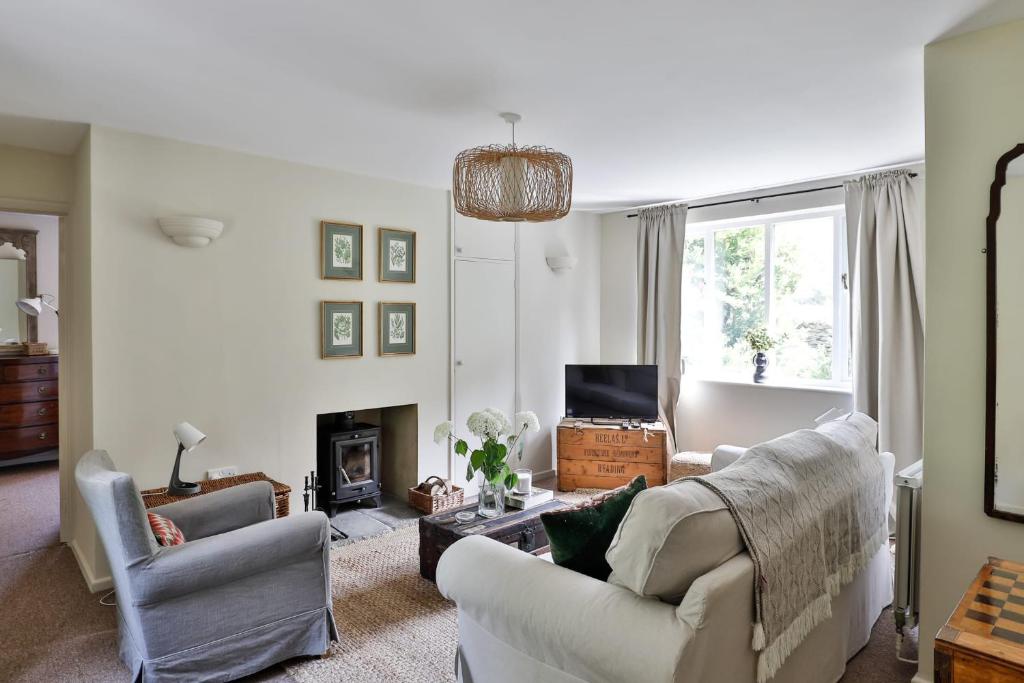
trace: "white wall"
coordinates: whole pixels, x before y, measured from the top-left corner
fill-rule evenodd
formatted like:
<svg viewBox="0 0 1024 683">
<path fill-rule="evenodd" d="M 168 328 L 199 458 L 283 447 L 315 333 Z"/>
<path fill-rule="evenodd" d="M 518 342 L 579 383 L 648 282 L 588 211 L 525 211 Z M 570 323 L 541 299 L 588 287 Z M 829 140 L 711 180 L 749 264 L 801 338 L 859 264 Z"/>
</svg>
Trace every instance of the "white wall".
<svg viewBox="0 0 1024 683">
<path fill-rule="evenodd" d="M 526 444 L 522 466 L 529 467 L 536 473 L 550 471 L 554 466 L 555 428 L 564 411 L 564 365 L 600 362 L 600 300 L 602 252 L 600 220 L 596 214 L 574 213 L 559 221 L 537 224 L 522 223 L 519 228 L 519 288 L 520 330 L 519 334 L 520 402 L 522 409 L 536 411 L 541 425 L 541 433 L 530 436 Z M 573 270 L 555 274 L 547 265 L 545 256 L 575 255 L 579 261 Z"/>
<path fill-rule="evenodd" d="M 677 426 L 680 436 L 679 449 L 709 452 L 719 445 L 726 444 L 748 447 L 800 428 L 813 427 L 815 418 L 833 407 L 848 411 L 852 408 L 852 395 L 847 392 L 821 389 L 801 389 L 775 386 L 712 381 L 684 381 L 676 416 Z"/>
<path fill-rule="evenodd" d="M 133 475 L 141 488 L 165 484 L 175 449 L 170 427 L 188 419 L 210 436 L 203 446 L 182 461 L 183 479 L 198 479 L 210 467 L 237 464 L 243 472 L 261 470 L 293 487 L 293 508 L 301 509 L 302 475 L 315 467 L 315 426 L 318 413 L 416 403 L 419 407 L 419 478 L 448 471 L 444 452 L 432 443 L 432 427 L 447 416 L 448 366 L 448 193 L 211 148 L 94 127 L 91 138 L 92 405 L 95 446 L 108 450 L 119 467 Z M 320 219 L 343 219 L 364 224 L 364 278 L 362 282 L 321 280 L 318 262 Z M 345 360 L 320 360 L 320 300 L 361 300 L 364 304 L 364 357 Z M 376 229 L 380 224 L 417 230 L 418 265 L 415 285 L 377 282 Z M 382 300 L 417 302 L 418 342 L 415 356 L 383 357 L 377 356 L 377 303 Z M 220 240 L 201 250 L 177 247 L 160 232 L 155 218 L 171 214 L 192 214 L 225 220 L 226 228 Z"/>
<path fill-rule="evenodd" d="M 58 297 L 59 279 L 58 273 L 59 257 L 59 218 L 53 215 L 0 212 L 0 228 L 12 228 L 37 230 L 37 291 Z M 51 310 L 45 309 L 38 319 L 38 340 L 49 343 L 51 350 L 58 349 L 58 318 Z M 5 299 L 0 305 L 6 308 L 9 302 Z M 5 331 L 0 336 L 6 338 L 9 334 Z M 11 336 L 19 336 L 12 329 Z M 53 303 L 59 309 L 59 300 Z"/>
<path fill-rule="evenodd" d="M 0 145 L 0 210 L 64 213 L 69 209 L 74 189 L 75 168 L 72 157 L 33 149 L 4 145 Z"/>
<path fill-rule="evenodd" d="M 989 210 L 988 194 L 997 158 L 1024 139 L 1024 81 L 1020 77 L 1020 66 L 1024 61 L 1024 22 L 1017 22 L 933 44 L 925 49 L 926 149 L 928 164 L 927 297 L 925 363 L 925 493 L 923 498 L 922 601 L 919 674 L 922 680 L 931 680 L 933 663 L 932 638 L 989 554 L 1018 561 L 1024 559 L 1024 525 L 986 517 L 983 511 L 983 460 L 985 429 L 985 255 L 985 219 Z"/>
</svg>

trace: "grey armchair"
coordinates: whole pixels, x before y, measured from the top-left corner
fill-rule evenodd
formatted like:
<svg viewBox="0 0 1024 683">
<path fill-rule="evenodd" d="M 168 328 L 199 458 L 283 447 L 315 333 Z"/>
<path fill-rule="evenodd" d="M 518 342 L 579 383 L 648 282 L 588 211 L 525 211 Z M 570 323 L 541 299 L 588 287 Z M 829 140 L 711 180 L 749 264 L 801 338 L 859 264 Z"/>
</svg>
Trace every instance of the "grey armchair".
<svg viewBox="0 0 1024 683">
<path fill-rule="evenodd" d="M 175 522 L 186 536 L 185 545 L 159 547 L 149 526 L 142 499 L 130 475 L 116 471 L 106 451 L 90 451 L 77 463 L 75 479 L 97 526 L 111 568 L 116 594 L 121 659 L 129 666 L 134 681 L 228 681 L 253 673 L 280 661 L 300 655 L 322 655 L 338 636 L 333 616 L 328 568 L 330 535 L 324 513 L 302 513 L 275 520 L 272 486 L 266 482 L 255 482 L 152 509 Z"/>
</svg>

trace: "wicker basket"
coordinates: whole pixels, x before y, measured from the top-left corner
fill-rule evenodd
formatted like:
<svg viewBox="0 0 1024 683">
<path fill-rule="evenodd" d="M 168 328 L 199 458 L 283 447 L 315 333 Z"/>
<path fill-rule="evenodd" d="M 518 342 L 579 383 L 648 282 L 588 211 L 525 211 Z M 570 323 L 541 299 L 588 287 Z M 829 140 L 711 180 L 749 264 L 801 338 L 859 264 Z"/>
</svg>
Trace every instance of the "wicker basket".
<svg viewBox="0 0 1024 683">
<path fill-rule="evenodd" d="M 24 345 L 26 355 L 32 356 L 45 355 L 49 355 L 48 344 L 45 342 L 25 342 Z"/>
<path fill-rule="evenodd" d="M 408 489 L 408 500 L 410 505 L 425 514 L 430 515 L 446 510 L 462 506 L 464 501 L 464 490 L 433 475 L 420 485 L 429 484 L 434 480 L 445 486 L 446 493 L 431 495 L 420 491 L 418 487 L 412 487 Z"/>
</svg>

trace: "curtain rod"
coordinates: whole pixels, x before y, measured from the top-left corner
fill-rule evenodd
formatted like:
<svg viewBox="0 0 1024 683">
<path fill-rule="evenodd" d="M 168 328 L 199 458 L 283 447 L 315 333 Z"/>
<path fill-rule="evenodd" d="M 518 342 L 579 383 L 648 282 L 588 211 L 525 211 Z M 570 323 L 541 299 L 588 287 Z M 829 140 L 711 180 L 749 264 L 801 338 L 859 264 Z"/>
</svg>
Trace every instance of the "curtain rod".
<svg viewBox="0 0 1024 683">
<path fill-rule="evenodd" d="M 758 202 L 763 199 L 775 198 L 843 188 L 843 184 L 822 187 L 791 191 L 738 199 L 715 202 L 689 206 L 688 210 L 747 202 Z M 637 213 L 627 214 L 626 218 L 632 218 L 637 217 Z M 917 173 L 911 172 L 908 176 L 912 178 L 917 177 Z"/>
</svg>

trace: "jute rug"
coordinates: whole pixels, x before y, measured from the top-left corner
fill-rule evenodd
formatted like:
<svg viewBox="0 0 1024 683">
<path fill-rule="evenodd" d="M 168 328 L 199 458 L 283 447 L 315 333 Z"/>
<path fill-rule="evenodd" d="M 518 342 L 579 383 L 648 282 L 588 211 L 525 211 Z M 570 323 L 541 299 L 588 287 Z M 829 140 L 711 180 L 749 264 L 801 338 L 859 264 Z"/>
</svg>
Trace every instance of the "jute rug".
<svg viewBox="0 0 1024 683">
<path fill-rule="evenodd" d="M 394 531 L 333 548 L 331 552 L 331 581 L 335 616 L 341 642 L 333 644 L 327 657 L 319 659 L 292 660 L 284 665 L 288 672 L 299 683 L 358 681 L 362 683 L 442 683 L 455 680 L 454 669 L 458 635 L 455 605 L 444 599 L 433 584 L 419 576 L 418 525 L 412 524 Z M 597 490 L 580 489 L 573 493 L 558 493 L 556 497 L 569 503 L 578 503 L 592 496 Z"/>
<path fill-rule="evenodd" d="M 454 664 L 458 637 L 455 605 L 442 598 L 433 583 L 420 578 L 418 559 L 418 526 L 411 525 L 383 535 L 374 537 L 332 550 L 331 577 L 335 619 L 340 633 L 340 642 L 333 644 L 327 657 L 286 664 L 287 672 L 299 683 L 350 681 L 392 683 L 400 681 L 435 683 L 454 680 Z"/>
</svg>

